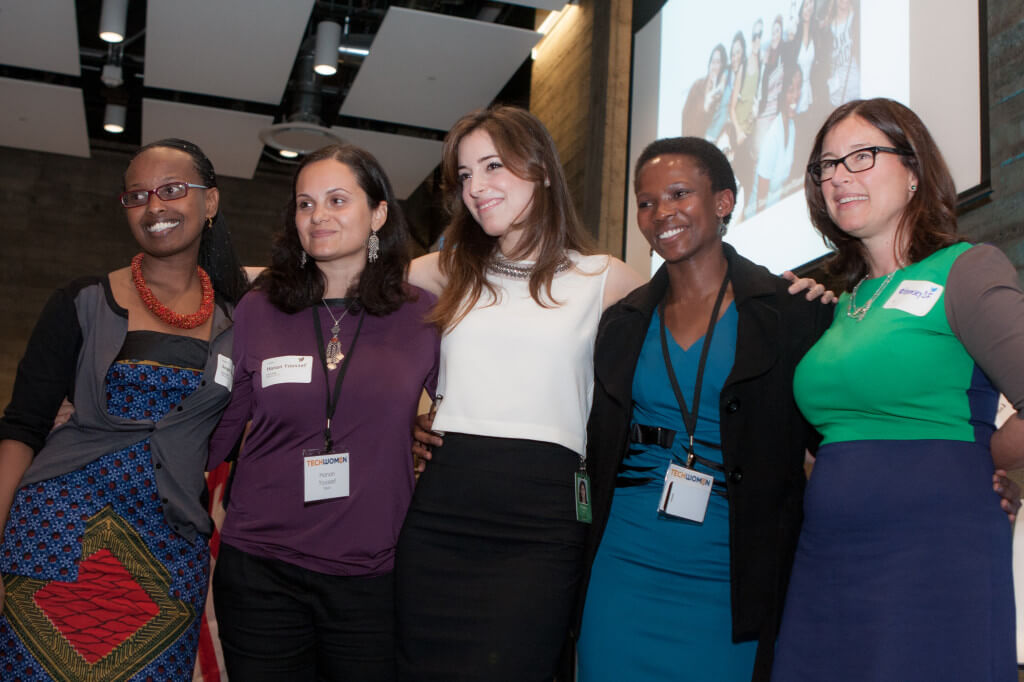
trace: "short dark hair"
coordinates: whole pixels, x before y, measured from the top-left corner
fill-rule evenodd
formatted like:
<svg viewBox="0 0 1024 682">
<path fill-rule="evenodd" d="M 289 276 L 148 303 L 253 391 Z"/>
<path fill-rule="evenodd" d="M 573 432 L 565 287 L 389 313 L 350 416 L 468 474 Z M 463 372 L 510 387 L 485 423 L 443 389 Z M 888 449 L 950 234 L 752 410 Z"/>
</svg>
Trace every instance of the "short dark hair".
<svg viewBox="0 0 1024 682">
<path fill-rule="evenodd" d="M 884 134 L 893 147 L 911 153 L 897 158 L 918 177 L 917 187 L 906 206 L 900 219 L 895 244 L 900 244 L 900 234 L 908 233 L 908 249 L 906 254 L 897 254 L 911 263 L 920 261 L 940 249 L 963 240 L 957 234 L 956 205 L 957 195 L 954 182 L 938 146 L 919 117 L 905 105 L 887 98 L 848 101 L 833 112 L 817 133 L 809 160 L 813 164 L 819 160 L 825 136 L 838 124 L 850 117 L 858 117 Z M 843 232 L 830 217 L 821 189 L 807 172 L 805 176 L 805 194 L 812 222 L 828 244 L 834 245 L 836 251 L 826 266 L 829 273 L 842 281 L 846 289 L 850 289 L 869 272 L 861 241 Z"/>
<path fill-rule="evenodd" d="M 730 189 L 735 199 L 737 191 L 735 174 L 727 158 L 718 147 L 701 137 L 683 137 L 663 138 L 650 143 L 641 153 L 636 164 L 634 178 L 634 187 L 643 168 L 653 158 L 664 155 L 680 155 L 692 158 L 702 173 L 710 179 L 712 193 Z M 728 225 L 731 218 L 731 213 L 722 218 L 722 223 Z"/>
<path fill-rule="evenodd" d="M 375 157 L 365 150 L 350 144 L 333 144 L 307 155 L 297 167 L 292 184 L 292 190 L 282 227 L 275 236 L 270 266 L 256 280 L 256 287 L 265 291 L 271 303 L 284 312 L 295 313 L 320 301 L 324 294 L 326 282 L 320 270 L 312 264 L 302 265 L 303 251 L 295 221 L 297 181 L 302 171 L 312 163 L 327 160 L 334 160 L 349 167 L 366 196 L 369 208 L 374 209 L 383 201 L 387 203 L 387 219 L 377 232 L 380 245 L 378 260 L 367 263 L 357 281 L 352 284 L 345 297 L 352 299 L 351 309 L 363 308 L 372 315 L 385 315 L 395 311 L 405 302 L 414 298 L 412 290 L 405 283 L 405 276 L 410 261 L 407 225 L 386 173 Z"/>
<path fill-rule="evenodd" d="M 219 211 L 213 218 L 212 225 L 202 231 L 197 264 L 210 276 L 214 290 L 221 296 L 232 304 L 236 303 L 249 288 L 249 283 L 235 251 L 226 222 Z M 189 155 L 201 183 L 208 188 L 217 188 L 217 177 L 212 163 L 199 146 L 190 141 L 178 138 L 166 138 L 145 145 L 136 150 L 129 160 L 129 164 L 145 152 L 157 148 L 167 148 L 180 151 Z"/>
</svg>

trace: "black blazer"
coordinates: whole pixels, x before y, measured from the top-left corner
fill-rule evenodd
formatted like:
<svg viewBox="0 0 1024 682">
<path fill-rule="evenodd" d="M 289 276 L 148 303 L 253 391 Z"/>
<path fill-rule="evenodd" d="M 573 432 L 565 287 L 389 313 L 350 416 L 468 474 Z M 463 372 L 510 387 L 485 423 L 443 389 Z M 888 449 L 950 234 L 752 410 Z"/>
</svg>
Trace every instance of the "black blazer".
<svg viewBox="0 0 1024 682">
<path fill-rule="evenodd" d="M 721 436 L 728 491 L 731 562 L 731 599 L 734 641 L 760 640 L 753 680 L 767 680 L 786 589 L 802 519 L 802 499 L 805 483 L 804 450 L 815 448 L 820 439 L 798 411 L 791 392 L 795 365 L 831 322 L 834 307 L 786 293 L 787 282 L 739 255 L 727 244 L 723 246 L 731 268 L 731 280 L 739 319 L 735 363 L 720 396 Z M 664 265 L 651 280 L 605 312 L 600 323 L 595 346 L 595 384 L 593 405 L 588 424 L 588 469 L 592 479 L 593 521 L 587 538 L 585 570 L 576 623 L 578 632 L 590 569 L 608 518 L 620 464 L 627 449 L 632 406 L 631 390 L 635 366 L 654 311 L 668 289 L 668 276 Z"/>
</svg>

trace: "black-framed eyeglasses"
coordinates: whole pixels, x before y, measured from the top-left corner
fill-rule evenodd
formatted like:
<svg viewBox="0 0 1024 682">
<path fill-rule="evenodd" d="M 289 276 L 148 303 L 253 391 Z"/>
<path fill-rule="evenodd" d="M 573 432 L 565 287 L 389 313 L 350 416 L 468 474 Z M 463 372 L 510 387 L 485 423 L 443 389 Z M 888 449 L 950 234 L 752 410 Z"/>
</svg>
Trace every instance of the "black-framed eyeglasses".
<svg viewBox="0 0 1024 682">
<path fill-rule="evenodd" d="M 873 146 L 855 150 L 842 157 L 834 159 L 826 159 L 807 165 L 807 171 L 814 183 L 819 185 L 823 182 L 830 180 L 835 174 L 838 166 L 841 162 L 850 173 L 858 173 L 874 168 L 876 156 L 879 152 L 890 153 L 902 156 L 913 156 L 913 152 L 885 146 Z"/>
<path fill-rule="evenodd" d="M 154 194 L 163 201 L 174 201 L 187 196 L 189 188 L 208 189 L 208 186 L 183 182 L 171 182 L 152 189 L 144 189 L 125 191 L 119 195 L 120 203 L 126 208 L 138 207 L 148 203 L 150 195 Z"/>
</svg>

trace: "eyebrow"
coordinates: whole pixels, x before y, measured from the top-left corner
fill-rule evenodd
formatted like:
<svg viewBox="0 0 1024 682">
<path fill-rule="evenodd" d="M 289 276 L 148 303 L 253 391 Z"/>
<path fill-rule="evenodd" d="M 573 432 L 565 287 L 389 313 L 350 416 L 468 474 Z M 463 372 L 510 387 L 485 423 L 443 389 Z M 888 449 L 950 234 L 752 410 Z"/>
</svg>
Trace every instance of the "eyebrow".
<svg viewBox="0 0 1024 682">
<path fill-rule="evenodd" d="M 860 142 L 862 143 L 857 143 L 851 146 L 848 154 L 858 150 L 875 146 L 880 146 L 871 143 L 865 142 Z M 829 156 L 837 158 L 845 155 L 842 154 L 837 154 L 833 152 L 829 152 L 823 151 L 821 154 L 822 157 Z"/>
<path fill-rule="evenodd" d="M 497 153 L 493 154 L 486 155 L 477 159 L 476 163 L 481 163 L 487 160 L 491 159 L 496 158 L 500 160 L 500 156 Z M 461 164 L 457 167 L 460 169 L 469 167 L 465 164 Z"/>
</svg>

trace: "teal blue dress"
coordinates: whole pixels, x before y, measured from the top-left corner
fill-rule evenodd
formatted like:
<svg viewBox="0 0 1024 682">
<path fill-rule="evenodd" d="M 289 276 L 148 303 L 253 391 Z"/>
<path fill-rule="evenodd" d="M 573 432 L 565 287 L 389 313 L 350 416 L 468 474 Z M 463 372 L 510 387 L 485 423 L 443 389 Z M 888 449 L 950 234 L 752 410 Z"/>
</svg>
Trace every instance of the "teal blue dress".
<svg viewBox="0 0 1024 682">
<path fill-rule="evenodd" d="M 636 682 L 674 680 L 750 680 L 757 642 L 732 643 L 728 502 L 721 494 L 712 493 L 703 524 L 658 514 L 665 473 L 672 458 L 685 460 L 686 435 L 681 413 L 666 372 L 659 334 L 660 322 L 656 311 L 648 329 L 633 378 L 633 423 L 673 429 L 678 433 L 670 450 L 656 445 L 631 445 L 624 459 L 606 528 L 592 568 L 578 647 L 579 682 Z M 732 304 L 716 325 L 704 375 L 695 440 L 696 455 L 721 465 L 719 396 L 735 360 L 738 316 Z M 704 339 L 684 350 L 669 335 L 669 354 L 689 409 Z M 723 473 L 697 463 L 696 468 L 723 481 Z"/>
</svg>

